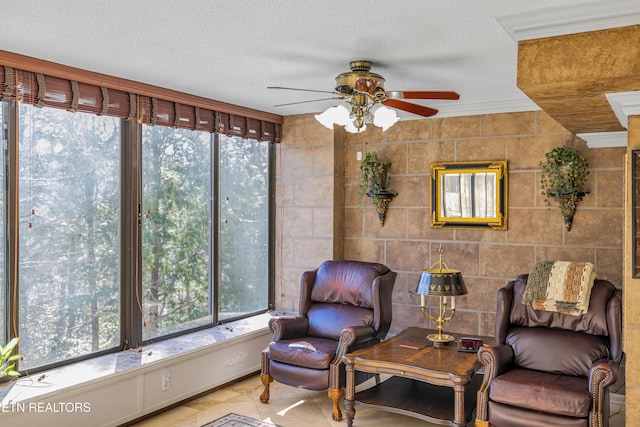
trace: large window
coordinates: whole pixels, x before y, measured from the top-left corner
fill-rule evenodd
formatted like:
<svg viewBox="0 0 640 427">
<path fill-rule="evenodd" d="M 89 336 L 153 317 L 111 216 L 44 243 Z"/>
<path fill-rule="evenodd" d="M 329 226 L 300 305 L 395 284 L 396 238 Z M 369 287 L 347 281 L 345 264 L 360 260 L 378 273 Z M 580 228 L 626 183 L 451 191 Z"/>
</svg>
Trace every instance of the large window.
<svg viewBox="0 0 640 427">
<path fill-rule="evenodd" d="M 133 346 L 263 311 L 269 308 L 270 282 L 270 163 L 271 143 L 200 131 L 142 124 L 115 118 L 14 103 L 17 108 L 18 210 L 17 217 L 19 246 L 17 284 L 18 317 L 7 324 L 8 313 L 2 313 L 3 336 L 8 336 L 10 325 L 16 325 L 25 361 L 21 367 L 32 371 L 90 355 Z M 132 217 L 139 218 L 132 232 L 140 238 L 122 237 L 122 224 Z M 140 153 L 130 158 L 123 154 L 123 147 L 139 147 L 128 151 Z M 2 233 L 6 233 L 8 210 L 4 209 Z M 6 303 L 10 296 L 3 285 L 0 298 Z M 130 323 L 122 313 L 134 313 Z M 11 180 L 2 179 L 9 189 Z M 0 203 L 5 207 L 4 191 Z M 132 191 L 138 195 L 127 199 Z"/>
<path fill-rule="evenodd" d="M 142 281 L 143 339 L 147 340 L 162 335 L 211 323 L 210 248 L 211 202 L 213 135 L 207 132 L 201 132 L 157 126 L 143 126 L 142 149 L 143 226 L 142 239 Z"/>
<path fill-rule="evenodd" d="M 20 239 L 19 272 L 19 336 L 27 367 L 44 365 L 118 346 L 120 342 L 119 223 L 120 120 L 113 118 L 19 104 L 19 227 Z"/>
<path fill-rule="evenodd" d="M 273 298 L 272 180 L 273 144 L 280 140 L 280 121 L 277 116 L 194 96 L 67 67 L 0 51 L 0 134 L 4 146 L 0 172 L 0 344 L 17 335 L 24 360 L 18 367 L 31 373 L 73 361 L 146 344 L 268 310 Z M 24 70 L 4 65 L 8 62 L 25 66 Z"/>
</svg>

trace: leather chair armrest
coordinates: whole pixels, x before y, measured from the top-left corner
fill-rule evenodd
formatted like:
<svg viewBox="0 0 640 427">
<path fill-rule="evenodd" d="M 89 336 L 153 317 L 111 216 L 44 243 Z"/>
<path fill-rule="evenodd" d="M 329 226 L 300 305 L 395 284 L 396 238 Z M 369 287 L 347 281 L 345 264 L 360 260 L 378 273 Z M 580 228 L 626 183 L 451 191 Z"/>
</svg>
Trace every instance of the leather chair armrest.
<svg viewBox="0 0 640 427">
<path fill-rule="evenodd" d="M 351 326 L 343 329 L 340 337 L 340 341 L 344 343 L 347 347 L 359 342 L 368 340 L 376 336 L 376 332 L 373 328 L 366 326 Z"/>
<path fill-rule="evenodd" d="M 485 369 L 482 383 L 477 393 L 476 418 L 476 426 L 488 426 L 488 405 L 490 385 L 493 379 L 500 374 L 508 369 L 513 364 L 514 354 L 512 348 L 506 345 L 499 345 L 493 346 L 483 345 L 478 352 L 478 360 L 484 365 Z"/>
<path fill-rule="evenodd" d="M 346 354 L 349 348 L 355 344 L 375 338 L 376 332 L 373 328 L 365 326 L 351 326 L 343 329 L 340 336 L 338 346 L 336 350 L 336 354 L 331 363 L 340 363 L 344 354 Z"/>
<path fill-rule="evenodd" d="M 512 348 L 507 345 L 501 345 L 491 346 L 483 345 L 478 352 L 478 359 L 485 367 L 485 372 L 484 374 L 485 378 L 492 379 L 509 369 L 512 365 L 514 358 L 514 354 Z"/>
<path fill-rule="evenodd" d="M 303 337 L 307 335 L 308 327 L 308 318 L 302 317 L 274 317 L 269 320 L 269 328 L 274 335 L 273 341 L 278 341 L 286 339 L 294 339 Z"/>
<path fill-rule="evenodd" d="M 618 366 L 619 364 L 613 360 L 602 359 L 593 363 L 589 373 L 589 391 L 592 397 L 593 404 L 590 411 L 589 418 L 591 422 L 590 425 L 599 426 L 605 425 L 610 415 L 610 399 L 608 387 L 617 381 Z"/>
<path fill-rule="evenodd" d="M 602 359 L 595 362 L 592 366 L 589 373 L 589 390 L 592 394 L 603 391 L 608 386 L 613 384 L 617 380 L 619 364 L 611 360 L 606 359 Z M 598 387 L 601 390 L 597 390 Z"/>
</svg>

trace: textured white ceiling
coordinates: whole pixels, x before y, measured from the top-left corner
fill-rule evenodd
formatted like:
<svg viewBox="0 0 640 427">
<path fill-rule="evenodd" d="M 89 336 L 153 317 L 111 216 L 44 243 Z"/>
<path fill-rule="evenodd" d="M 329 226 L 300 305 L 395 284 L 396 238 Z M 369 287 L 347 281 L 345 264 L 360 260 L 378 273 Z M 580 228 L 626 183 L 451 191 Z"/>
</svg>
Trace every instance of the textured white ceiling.
<svg viewBox="0 0 640 427">
<path fill-rule="evenodd" d="M 415 101 L 436 108 L 464 111 L 465 106 L 487 103 L 520 104 L 529 102 L 516 85 L 516 43 L 497 21 L 498 17 L 566 5 L 579 8 L 593 0 L 371 0 L 367 1 L 305 0 L 101 0 L 0 0 L 0 10 L 4 18 L 0 24 L 0 49 L 111 75 L 160 86 L 221 101 L 284 115 L 322 111 L 332 104 L 331 100 L 280 107 L 272 105 L 318 98 L 315 94 L 265 89 L 271 85 L 333 91 L 336 75 L 348 70 L 349 60 L 370 59 L 374 64 L 373 71 L 383 75 L 386 90 L 455 90 L 461 95 L 460 101 Z"/>
</svg>

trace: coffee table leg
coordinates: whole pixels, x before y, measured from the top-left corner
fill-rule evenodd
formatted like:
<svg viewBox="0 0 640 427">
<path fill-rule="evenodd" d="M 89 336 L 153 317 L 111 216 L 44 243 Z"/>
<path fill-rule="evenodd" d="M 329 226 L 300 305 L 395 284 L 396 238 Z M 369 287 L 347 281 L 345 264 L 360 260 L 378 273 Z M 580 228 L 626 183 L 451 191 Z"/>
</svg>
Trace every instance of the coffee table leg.
<svg viewBox="0 0 640 427">
<path fill-rule="evenodd" d="M 465 386 L 457 383 L 454 387 L 454 425 L 463 427 L 466 426 L 464 411 L 464 398 Z"/>
<path fill-rule="evenodd" d="M 349 362 L 345 363 L 346 377 L 345 402 L 345 412 L 347 427 L 352 427 L 355 414 L 354 400 L 355 398 L 355 372 L 353 364 Z"/>
</svg>

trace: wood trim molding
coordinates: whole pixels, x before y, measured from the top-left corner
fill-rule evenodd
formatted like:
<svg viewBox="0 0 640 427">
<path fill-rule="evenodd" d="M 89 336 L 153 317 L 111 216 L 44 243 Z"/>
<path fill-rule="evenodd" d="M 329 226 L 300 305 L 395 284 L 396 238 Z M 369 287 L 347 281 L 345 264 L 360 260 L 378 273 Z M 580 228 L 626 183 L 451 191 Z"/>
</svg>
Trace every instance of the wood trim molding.
<svg viewBox="0 0 640 427">
<path fill-rule="evenodd" d="M 0 64 L 9 67 L 76 81 L 112 89 L 165 100 L 226 113 L 279 124 L 283 124 L 283 117 L 278 115 L 231 104 L 143 83 L 85 70 L 10 52 L 0 50 Z"/>
</svg>

